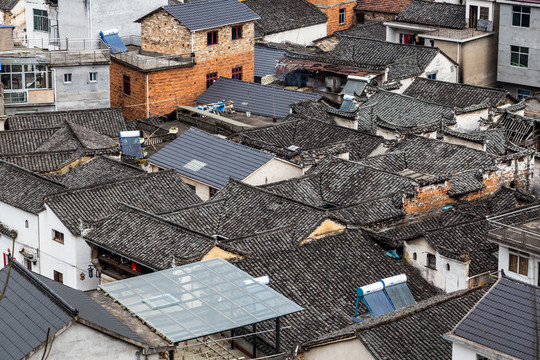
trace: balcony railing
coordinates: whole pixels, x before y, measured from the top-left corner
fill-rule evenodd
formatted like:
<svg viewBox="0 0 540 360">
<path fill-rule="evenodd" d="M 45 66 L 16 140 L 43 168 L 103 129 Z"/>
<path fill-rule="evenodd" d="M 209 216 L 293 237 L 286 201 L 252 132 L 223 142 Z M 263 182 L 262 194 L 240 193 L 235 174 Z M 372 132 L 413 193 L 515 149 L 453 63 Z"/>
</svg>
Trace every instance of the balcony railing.
<svg viewBox="0 0 540 360">
<path fill-rule="evenodd" d="M 505 214 L 488 218 L 488 235 L 492 240 L 504 243 L 513 246 L 526 249 L 532 251 L 540 252 L 540 206 L 534 206 L 515 211 Z"/>
</svg>

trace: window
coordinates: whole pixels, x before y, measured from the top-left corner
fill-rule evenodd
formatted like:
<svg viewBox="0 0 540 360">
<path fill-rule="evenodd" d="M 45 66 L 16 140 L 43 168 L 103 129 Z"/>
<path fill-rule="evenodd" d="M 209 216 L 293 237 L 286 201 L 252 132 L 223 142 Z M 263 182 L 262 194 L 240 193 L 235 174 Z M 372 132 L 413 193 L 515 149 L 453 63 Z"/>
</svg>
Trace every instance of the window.
<svg viewBox="0 0 540 360">
<path fill-rule="evenodd" d="M 509 255 L 509 271 L 516 273 L 521 275 L 528 276 L 528 254 L 511 249 L 510 248 Z"/>
<path fill-rule="evenodd" d="M 5 103 L 27 103 L 27 90 L 42 89 L 52 89 L 52 73 L 45 64 L 6 65 L 2 64 L 0 72 L 0 77 L 2 85 L 5 90 Z"/>
<path fill-rule="evenodd" d="M 24 259 L 25 267 L 30 271 L 32 271 L 32 262 L 28 259 Z"/>
<path fill-rule="evenodd" d="M 242 67 L 236 67 L 232 69 L 232 79 L 242 80 Z"/>
<path fill-rule="evenodd" d="M 25 220 L 25 228 L 29 228 L 29 224 L 28 220 Z"/>
<path fill-rule="evenodd" d="M 206 75 L 206 82 L 207 88 L 211 86 L 217 79 L 217 72 L 213 72 Z"/>
<path fill-rule="evenodd" d="M 515 46 L 511 46 L 511 65 L 513 66 L 524 67 L 528 67 L 528 58 L 529 48 L 525 47 Z"/>
<path fill-rule="evenodd" d="M 479 356 L 477 353 L 476 360 L 491 360 L 490 358 L 480 355 Z"/>
<path fill-rule="evenodd" d="M 48 32 L 49 28 L 48 17 L 48 15 L 46 10 L 41 10 L 35 9 L 33 10 L 34 22 L 34 30 Z"/>
<path fill-rule="evenodd" d="M 53 234 L 53 240 L 58 242 L 62 244 L 64 244 L 64 234 L 58 231 L 54 230 L 52 230 Z"/>
<path fill-rule="evenodd" d="M 447 271 L 450 271 L 450 264 L 447 263 L 446 266 Z"/>
<path fill-rule="evenodd" d="M 195 192 L 196 192 L 196 187 L 194 185 L 188 184 L 186 185 Z"/>
<path fill-rule="evenodd" d="M 530 7 L 518 6 L 513 6 L 512 24 L 513 26 L 524 27 L 529 27 L 530 21 Z"/>
<path fill-rule="evenodd" d="M 415 251 L 413 254 L 413 260 L 416 261 L 417 259 L 417 254 Z"/>
<path fill-rule="evenodd" d="M 436 269 L 436 259 L 435 255 L 427 253 L 427 262 L 426 266 L 432 269 Z"/>
<path fill-rule="evenodd" d="M 211 187 L 209 187 L 209 192 L 210 198 L 214 196 L 218 191 L 218 189 Z"/>
<path fill-rule="evenodd" d="M 89 81 L 92 82 L 97 82 L 97 72 L 90 72 L 89 75 Z"/>
<path fill-rule="evenodd" d="M 130 96 L 131 95 L 130 82 L 130 77 L 126 75 L 123 75 L 123 91 L 124 95 Z"/>
<path fill-rule="evenodd" d="M 437 73 L 435 72 L 431 73 L 427 73 L 426 75 L 428 79 L 436 80 L 437 78 Z"/>
<path fill-rule="evenodd" d="M 346 9 L 342 8 L 343 9 L 339 9 L 339 16 L 338 21 L 339 19 L 339 25 L 344 25 L 346 23 L 346 19 L 345 15 L 346 13 Z"/>
<path fill-rule="evenodd" d="M 526 99 L 531 97 L 531 91 L 529 90 L 522 89 L 518 89 L 517 92 L 517 96 L 518 100 L 521 100 Z"/>
<path fill-rule="evenodd" d="M 211 32 L 207 32 L 207 45 L 213 45 L 218 44 L 218 31 L 209 31 Z"/>
<path fill-rule="evenodd" d="M 55 270 L 54 271 L 54 281 L 56 281 L 60 283 L 63 283 L 63 274 Z"/>
<path fill-rule="evenodd" d="M 242 39 L 242 26 L 240 25 L 238 26 L 233 26 L 232 29 L 232 40 Z"/>
<path fill-rule="evenodd" d="M 66 84 L 70 84 L 72 81 L 72 75 L 71 73 L 68 73 L 64 74 L 64 83 Z"/>
<path fill-rule="evenodd" d="M 485 20 L 489 20 L 489 8 L 487 7 L 480 7 L 480 12 L 479 19 Z"/>
</svg>

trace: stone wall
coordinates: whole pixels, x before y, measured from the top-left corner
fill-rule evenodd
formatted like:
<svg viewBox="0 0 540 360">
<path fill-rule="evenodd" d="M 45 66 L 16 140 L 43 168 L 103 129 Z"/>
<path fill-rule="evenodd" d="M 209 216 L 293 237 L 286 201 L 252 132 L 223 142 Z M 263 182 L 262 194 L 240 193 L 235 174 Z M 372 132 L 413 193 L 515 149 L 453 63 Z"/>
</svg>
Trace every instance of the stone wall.
<svg viewBox="0 0 540 360">
<path fill-rule="evenodd" d="M 239 54 L 254 50 L 254 22 L 216 28 L 206 31 L 196 32 L 194 36 L 194 45 L 195 59 L 198 63 L 209 60 L 218 60 L 226 56 L 234 54 Z M 218 43 L 214 45 L 207 45 L 207 31 L 218 31 Z M 242 38 L 240 39 L 232 40 L 232 26 L 242 26 Z"/>
<path fill-rule="evenodd" d="M 164 54 L 183 54 L 192 52 L 191 45 L 191 33 L 186 27 L 181 24 L 165 10 L 161 10 L 142 20 L 141 25 L 141 50 L 146 51 Z"/>
</svg>

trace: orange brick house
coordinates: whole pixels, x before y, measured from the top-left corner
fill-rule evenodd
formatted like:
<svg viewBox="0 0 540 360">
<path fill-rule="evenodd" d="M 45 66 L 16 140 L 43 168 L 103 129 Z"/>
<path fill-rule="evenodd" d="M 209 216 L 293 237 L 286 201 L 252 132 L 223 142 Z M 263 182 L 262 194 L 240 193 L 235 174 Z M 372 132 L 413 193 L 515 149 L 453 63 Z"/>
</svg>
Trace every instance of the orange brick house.
<svg viewBox="0 0 540 360">
<path fill-rule="evenodd" d="M 307 1 L 319 8 L 322 12 L 326 14 L 328 18 L 327 29 L 327 35 L 331 35 L 336 31 L 348 29 L 356 25 L 356 17 L 354 9 L 357 4 L 357 0 L 309 0 Z"/>
<path fill-rule="evenodd" d="M 119 53 L 112 56 L 110 68 L 111 86 L 111 106 L 122 107 L 126 119 L 144 118 L 170 113 L 179 105 L 193 105 L 195 98 L 199 95 L 221 76 L 248 81 L 254 81 L 254 21 L 260 17 L 245 5 L 236 0 L 218 0 L 210 2 L 202 0 L 194 0 L 187 3 L 160 7 L 136 21 L 141 23 L 141 51 Z"/>
</svg>

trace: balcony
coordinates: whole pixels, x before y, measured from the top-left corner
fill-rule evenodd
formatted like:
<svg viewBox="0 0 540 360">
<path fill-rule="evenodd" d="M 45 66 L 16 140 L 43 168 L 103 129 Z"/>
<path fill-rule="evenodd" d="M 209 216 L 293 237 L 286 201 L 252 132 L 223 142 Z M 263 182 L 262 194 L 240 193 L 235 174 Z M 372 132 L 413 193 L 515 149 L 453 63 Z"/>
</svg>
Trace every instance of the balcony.
<svg viewBox="0 0 540 360">
<path fill-rule="evenodd" d="M 525 251 L 540 254 L 540 206 L 535 206 L 488 218 L 488 238 L 493 241 L 499 243 Z"/>
</svg>

